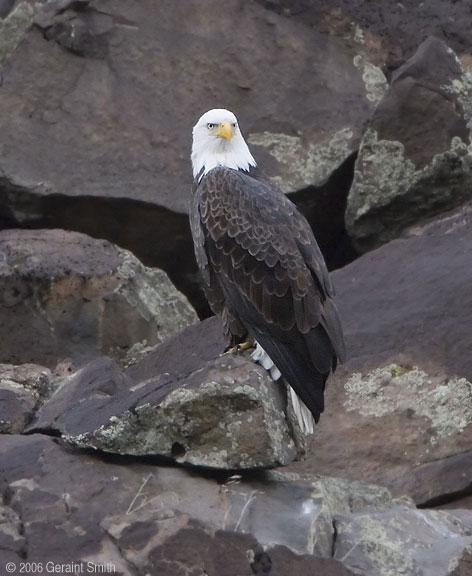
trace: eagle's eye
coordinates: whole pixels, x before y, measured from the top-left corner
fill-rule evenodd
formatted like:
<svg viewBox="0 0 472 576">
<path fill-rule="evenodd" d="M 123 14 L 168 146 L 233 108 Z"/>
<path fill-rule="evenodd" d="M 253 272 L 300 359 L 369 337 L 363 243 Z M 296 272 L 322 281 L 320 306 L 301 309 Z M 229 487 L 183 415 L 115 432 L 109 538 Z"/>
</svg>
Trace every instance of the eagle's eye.
<svg viewBox="0 0 472 576">
<path fill-rule="evenodd" d="M 233 129 L 236 128 L 237 124 L 236 123 L 232 123 L 231 125 Z"/>
<path fill-rule="evenodd" d="M 211 130 L 215 128 L 216 126 L 216 124 L 214 123 L 208 123 L 207 126 L 208 129 Z"/>
</svg>

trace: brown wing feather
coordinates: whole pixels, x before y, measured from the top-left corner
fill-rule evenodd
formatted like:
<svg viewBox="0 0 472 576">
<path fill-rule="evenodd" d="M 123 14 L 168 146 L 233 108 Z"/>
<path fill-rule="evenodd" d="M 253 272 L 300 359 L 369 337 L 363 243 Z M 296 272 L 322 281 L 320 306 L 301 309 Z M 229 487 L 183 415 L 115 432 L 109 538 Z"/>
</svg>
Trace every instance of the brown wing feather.
<svg viewBox="0 0 472 576">
<path fill-rule="evenodd" d="M 240 288 L 245 296 L 252 301 L 268 323 L 278 324 L 286 329 L 296 324 L 301 333 L 305 333 L 320 322 L 322 303 L 330 286 L 328 276 L 324 262 L 308 224 L 292 203 L 280 192 L 263 183 L 234 171 L 222 168 L 211 171 L 202 181 L 199 194 L 201 225 L 206 234 L 205 249 L 217 274 L 221 273 Z M 277 299 L 284 299 L 289 290 L 294 303 L 292 307 L 286 305 L 285 301 L 278 303 Z M 262 289 L 253 285 L 262 285 Z"/>
</svg>

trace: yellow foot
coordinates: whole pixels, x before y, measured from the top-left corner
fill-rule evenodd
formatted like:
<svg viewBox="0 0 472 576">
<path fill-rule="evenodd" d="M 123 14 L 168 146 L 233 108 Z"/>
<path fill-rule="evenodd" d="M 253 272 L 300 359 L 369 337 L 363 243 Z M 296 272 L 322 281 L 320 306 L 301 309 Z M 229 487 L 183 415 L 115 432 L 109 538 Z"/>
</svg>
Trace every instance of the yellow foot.
<svg viewBox="0 0 472 576">
<path fill-rule="evenodd" d="M 254 342 L 252 338 L 249 338 L 244 341 L 230 348 L 226 351 L 226 353 L 235 354 L 237 354 L 254 347 Z"/>
</svg>

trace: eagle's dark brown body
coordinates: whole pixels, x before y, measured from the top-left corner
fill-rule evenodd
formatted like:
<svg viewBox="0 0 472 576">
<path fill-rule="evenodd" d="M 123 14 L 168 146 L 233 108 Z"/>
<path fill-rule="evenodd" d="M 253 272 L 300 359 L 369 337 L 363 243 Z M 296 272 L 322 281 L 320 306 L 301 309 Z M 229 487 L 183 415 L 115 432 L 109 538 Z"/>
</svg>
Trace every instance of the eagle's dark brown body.
<svg viewBox="0 0 472 576">
<path fill-rule="evenodd" d="M 323 258 L 308 222 L 282 192 L 264 180 L 257 179 L 245 172 L 217 166 L 193 185 L 190 216 L 197 262 L 203 276 L 205 291 L 212 310 L 224 318 L 227 338 L 234 343 L 241 340 L 249 333 L 265 350 L 287 381 L 307 406 L 317 422 L 324 407 L 323 395 L 326 378 L 345 354 L 342 332 L 336 308 L 332 299 L 334 293 Z"/>
</svg>

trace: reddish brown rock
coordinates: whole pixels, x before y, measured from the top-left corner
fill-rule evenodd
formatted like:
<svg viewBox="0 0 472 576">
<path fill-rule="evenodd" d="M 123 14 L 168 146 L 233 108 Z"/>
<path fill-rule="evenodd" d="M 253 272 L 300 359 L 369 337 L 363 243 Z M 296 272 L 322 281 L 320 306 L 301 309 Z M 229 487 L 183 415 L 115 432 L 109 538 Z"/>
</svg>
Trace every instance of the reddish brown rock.
<svg viewBox="0 0 472 576">
<path fill-rule="evenodd" d="M 102 240 L 96 240 L 81 234 L 59 230 L 10 230 L 0 232 L 0 362 L 18 364 L 31 362 L 54 368 L 59 362 L 67 361 L 77 367 L 104 353 L 122 361 L 132 346 L 148 346 L 158 343 L 185 326 L 197 320 L 196 315 L 186 299 L 171 284 L 164 272 L 146 268 L 130 253 Z"/>
<path fill-rule="evenodd" d="M 210 576 L 316 574 L 327 576 L 346 576 L 357 573 L 360 565 L 367 568 L 366 574 L 379 574 L 395 565 L 403 568 L 412 559 L 419 574 L 450 575 L 441 569 L 447 564 L 461 576 L 467 564 L 466 548 L 471 539 L 472 515 L 470 511 L 433 512 L 416 510 L 407 502 L 395 502 L 386 489 L 333 478 L 305 477 L 271 472 L 247 477 L 205 473 L 162 465 L 71 450 L 55 439 L 40 435 L 0 435 L 0 488 L 3 502 L 0 511 L 0 562 L 42 562 L 91 564 L 124 576 L 129 574 L 198 575 L 204 571 Z M 436 558 L 435 572 L 428 572 L 432 558 Z"/>
<path fill-rule="evenodd" d="M 18 561 L 68 563 L 73 561 L 113 566 L 115 574 L 180 574 L 184 566 L 191 575 L 205 570 L 209 575 L 264 574 L 263 568 L 270 565 L 273 574 L 288 576 L 298 569 L 318 570 L 329 576 L 346 576 L 352 573 L 338 561 L 331 559 L 332 541 L 326 541 L 323 550 L 325 558 L 312 557 L 314 530 L 324 538 L 321 529 L 331 525 L 331 514 L 392 506 L 392 500 L 386 491 L 375 487 L 347 484 L 334 480 L 331 488 L 328 479 L 261 476 L 255 479 L 206 474 L 139 461 L 108 457 L 67 449 L 56 440 L 42 435 L 18 436 L 0 435 L 0 486 L 4 505 L 0 512 L 0 561 Z"/>
<path fill-rule="evenodd" d="M 472 200 L 472 152 L 470 148 L 472 112 L 472 77 L 463 70 L 454 52 L 438 39 L 429 37 L 419 48 L 413 57 L 394 73 L 389 89 L 377 107 L 364 136 L 354 170 L 354 179 L 348 196 L 346 212 L 346 227 L 359 250 L 366 251 L 398 236 L 407 227 Z"/>
<path fill-rule="evenodd" d="M 472 210 L 468 208 L 422 228 L 417 227 L 406 236 L 365 255 L 333 275 L 338 292 L 337 299 L 345 331 L 348 359 L 328 384 L 326 398 L 327 407 L 309 447 L 309 458 L 295 468 L 323 474 L 347 476 L 388 486 L 398 494 L 408 493 L 419 503 L 442 501 L 466 494 L 471 489 L 469 471 L 472 465 L 472 360 L 471 356 L 472 280 L 471 254 L 472 238 Z"/>
<path fill-rule="evenodd" d="M 387 0 L 379 0 L 374 3 L 370 0 L 359 0 L 355 3 L 345 0 L 331 0 L 327 2 L 320 0 L 256 0 L 262 5 L 277 12 L 281 15 L 340 38 L 345 42 L 351 42 L 360 47 L 367 47 L 373 57 L 377 56 L 388 71 L 395 70 L 414 54 L 420 44 L 429 36 L 434 35 L 445 42 L 460 55 L 469 54 L 472 43 L 472 33 L 469 25 L 470 7 L 468 0 L 457 0 L 451 3 L 443 0 L 431 0 L 427 2 L 417 2 L 409 0 L 400 3 Z"/>
<path fill-rule="evenodd" d="M 35 25 L 30 28 L 2 71 L 0 130 L 5 146 L 0 147 L 0 227 L 53 227 L 74 230 L 109 240 L 133 252 L 144 264 L 164 269 L 180 289 L 185 289 L 204 315 L 209 313 L 198 291 L 192 244 L 186 215 L 192 178 L 190 158 L 191 130 L 201 113 L 215 106 L 233 109 L 261 167 L 289 192 L 313 187 L 298 199 L 309 218 L 319 227 L 321 243 L 336 260 L 345 243 L 343 209 L 352 174 L 352 165 L 364 125 L 374 108 L 360 70 L 353 62 L 356 51 L 305 26 L 277 15 L 252 2 L 227 1 L 222 12 L 219 0 L 202 3 L 194 0 L 181 4 L 168 0 L 157 3 L 147 0 L 138 3 L 91 1 L 49 2 L 36 10 Z M 337 200 L 329 206 L 331 229 L 319 215 L 325 212 L 327 195 Z M 336 182 L 327 182 L 334 174 Z"/>
</svg>

